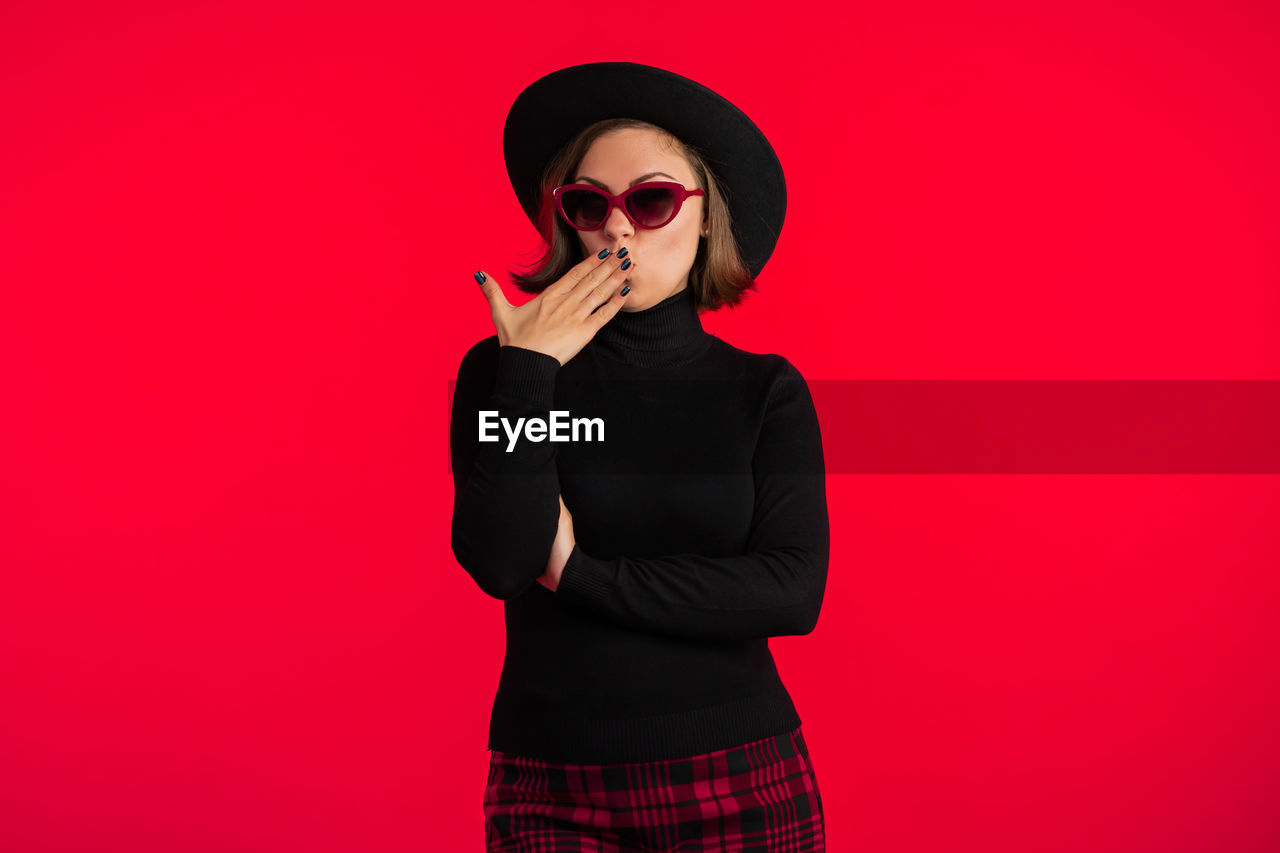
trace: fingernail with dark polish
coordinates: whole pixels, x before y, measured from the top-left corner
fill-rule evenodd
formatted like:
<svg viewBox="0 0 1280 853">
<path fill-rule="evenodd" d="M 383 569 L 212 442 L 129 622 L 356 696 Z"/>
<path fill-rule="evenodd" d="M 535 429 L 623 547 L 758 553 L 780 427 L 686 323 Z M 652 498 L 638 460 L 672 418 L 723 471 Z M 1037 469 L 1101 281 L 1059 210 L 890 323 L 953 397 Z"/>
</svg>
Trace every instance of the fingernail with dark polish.
<svg viewBox="0 0 1280 853">
<path fill-rule="evenodd" d="M 632 263 L 630 259 L 626 259 L 628 260 L 624 260 L 620 267 L 623 271 L 630 267 Z"/>
<path fill-rule="evenodd" d="M 627 295 L 631 289 L 630 285 L 626 285 L 620 292 L 623 296 Z"/>
<path fill-rule="evenodd" d="M 617 257 L 622 258 L 626 256 L 628 252 L 628 248 L 624 247 L 617 252 Z"/>
<path fill-rule="evenodd" d="M 611 250 L 607 248 L 602 250 L 597 254 L 597 258 L 602 259 L 606 258 L 610 254 Z"/>
<path fill-rule="evenodd" d="M 484 273 L 478 271 L 474 273 L 474 277 L 479 285 L 483 285 L 486 280 Z"/>
</svg>

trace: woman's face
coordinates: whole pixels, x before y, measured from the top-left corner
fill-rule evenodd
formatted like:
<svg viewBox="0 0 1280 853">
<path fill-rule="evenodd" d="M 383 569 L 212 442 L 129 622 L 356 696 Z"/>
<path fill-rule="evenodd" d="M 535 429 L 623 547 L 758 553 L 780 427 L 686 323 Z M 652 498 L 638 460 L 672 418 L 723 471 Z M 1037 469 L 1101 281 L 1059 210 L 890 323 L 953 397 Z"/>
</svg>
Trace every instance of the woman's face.
<svg viewBox="0 0 1280 853">
<path fill-rule="evenodd" d="M 706 234 L 704 218 L 705 195 L 686 198 L 677 216 L 665 226 L 652 230 L 636 228 L 619 207 L 612 208 L 604 225 L 597 231 L 577 233 L 587 257 L 607 248 L 615 252 L 626 246 L 636 268 L 626 281 L 631 287 L 621 311 L 638 311 L 652 306 L 688 287 L 688 277 L 702 237 Z M 642 181 L 676 181 L 688 189 L 698 189 L 690 165 L 658 131 L 645 128 L 621 128 L 596 138 L 569 182 L 595 184 L 615 195 Z"/>
</svg>

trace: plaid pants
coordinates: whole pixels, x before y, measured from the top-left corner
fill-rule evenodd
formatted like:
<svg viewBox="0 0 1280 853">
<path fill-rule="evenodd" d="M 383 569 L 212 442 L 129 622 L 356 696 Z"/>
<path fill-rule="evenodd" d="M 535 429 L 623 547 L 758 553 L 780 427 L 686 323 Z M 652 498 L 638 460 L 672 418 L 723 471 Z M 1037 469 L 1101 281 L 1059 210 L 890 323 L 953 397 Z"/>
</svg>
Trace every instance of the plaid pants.
<svg viewBox="0 0 1280 853">
<path fill-rule="evenodd" d="M 563 764 L 491 751 L 490 771 L 484 797 L 486 851 L 520 851 L 524 853 L 559 853 L 565 851 L 600 853 L 672 853 L 825 851 L 822 803 L 806 745 L 799 730 L 709 753 L 674 760 L 602 765 Z"/>
</svg>

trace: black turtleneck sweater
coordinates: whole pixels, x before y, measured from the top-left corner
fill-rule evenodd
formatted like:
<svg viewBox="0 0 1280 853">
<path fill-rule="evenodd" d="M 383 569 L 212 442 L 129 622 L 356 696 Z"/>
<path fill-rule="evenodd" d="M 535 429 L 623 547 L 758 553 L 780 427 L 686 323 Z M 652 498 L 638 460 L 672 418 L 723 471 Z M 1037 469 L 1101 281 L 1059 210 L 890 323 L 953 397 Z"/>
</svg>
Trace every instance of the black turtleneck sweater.
<svg viewBox="0 0 1280 853">
<path fill-rule="evenodd" d="M 561 762 L 608 763 L 671 759 L 721 749 L 791 730 L 801 721 L 776 669 L 766 638 L 811 632 L 823 598 L 830 548 L 821 434 L 809 390 L 800 373 L 784 357 L 743 352 L 704 331 L 688 288 L 647 309 L 616 314 L 563 368 L 553 356 L 513 346 L 499 347 L 496 335 L 476 343 L 461 360 L 451 412 L 451 456 L 455 493 L 451 543 L 456 557 L 485 593 L 505 601 L 506 651 L 490 723 L 489 749 Z M 492 428 L 497 441 L 480 442 L 480 411 L 495 411 L 513 430 L 519 418 L 599 418 L 604 436 L 579 432 L 579 441 L 512 440 L 501 425 Z M 576 543 L 555 593 L 539 584 L 557 531 L 560 495 L 572 516 Z"/>
</svg>

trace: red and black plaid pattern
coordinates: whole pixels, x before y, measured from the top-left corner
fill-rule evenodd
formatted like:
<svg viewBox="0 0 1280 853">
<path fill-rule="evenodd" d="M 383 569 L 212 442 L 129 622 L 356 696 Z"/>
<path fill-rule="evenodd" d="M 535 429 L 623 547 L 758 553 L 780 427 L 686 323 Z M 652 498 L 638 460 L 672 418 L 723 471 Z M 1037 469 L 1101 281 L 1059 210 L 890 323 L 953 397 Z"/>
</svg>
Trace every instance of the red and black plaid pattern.
<svg viewBox="0 0 1280 853">
<path fill-rule="evenodd" d="M 486 851 L 629 853 L 633 851 L 695 853 L 734 852 L 825 851 L 823 810 L 817 783 L 801 731 L 796 731 L 693 757 L 663 761 L 602 765 L 557 763 L 491 751 L 491 766 L 484 800 Z"/>
</svg>

